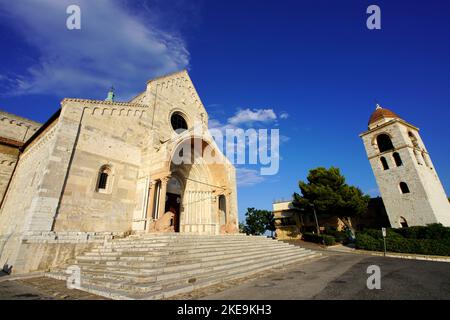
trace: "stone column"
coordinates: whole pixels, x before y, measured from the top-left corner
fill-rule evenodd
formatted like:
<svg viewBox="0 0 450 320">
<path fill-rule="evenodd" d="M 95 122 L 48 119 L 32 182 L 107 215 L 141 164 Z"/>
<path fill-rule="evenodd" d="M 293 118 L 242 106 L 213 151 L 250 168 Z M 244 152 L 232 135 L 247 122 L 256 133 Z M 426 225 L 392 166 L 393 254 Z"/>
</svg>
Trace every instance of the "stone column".
<svg viewBox="0 0 450 320">
<path fill-rule="evenodd" d="M 152 221 L 152 215 L 154 204 L 155 189 L 154 186 L 155 186 L 155 182 L 150 180 L 148 188 L 147 206 L 145 214 L 145 226 L 144 230 L 149 231 L 149 227 Z"/>
<path fill-rule="evenodd" d="M 161 179 L 161 184 L 159 202 L 159 206 L 158 219 L 162 217 L 164 215 L 165 211 L 166 196 L 167 188 L 167 184 L 170 178 L 170 176 L 168 176 Z"/>
</svg>

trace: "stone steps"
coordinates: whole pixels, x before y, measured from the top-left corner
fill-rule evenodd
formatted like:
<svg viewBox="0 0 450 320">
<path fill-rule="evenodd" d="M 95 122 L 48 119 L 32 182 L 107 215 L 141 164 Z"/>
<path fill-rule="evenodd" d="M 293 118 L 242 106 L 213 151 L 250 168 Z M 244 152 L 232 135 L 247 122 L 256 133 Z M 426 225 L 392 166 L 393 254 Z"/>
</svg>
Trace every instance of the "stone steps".
<svg viewBox="0 0 450 320">
<path fill-rule="evenodd" d="M 148 246 L 136 249 L 131 247 L 126 249 L 121 248 L 112 250 L 101 248 L 95 249 L 82 255 L 85 257 L 111 257 L 133 255 L 137 253 L 141 256 L 150 255 L 154 256 L 157 253 L 168 256 L 172 254 L 180 254 L 185 253 L 191 254 L 207 252 L 216 252 L 218 248 L 223 252 L 236 250 L 242 248 L 243 244 L 236 245 L 222 244 L 216 244 L 213 246 L 166 246 L 162 248 L 158 247 Z M 281 244 L 275 243 L 267 243 L 262 246 L 266 248 L 283 247 L 289 247 L 289 244 L 285 243 Z M 261 244 L 248 244 L 244 246 L 246 249 L 257 248 L 261 248 Z"/>
<path fill-rule="evenodd" d="M 174 295 L 188 292 L 211 285 L 244 277 L 269 269 L 273 268 L 273 260 L 267 259 L 254 264 L 252 260 L 244 264 L 237 265 L 233 268 L 220 271 L 210 271 L 201 275 L 191 274 L 183 279 L 166 279 L 155 282 L 145 283 L 131 283 L 128 281 L 113 279 L 104 279 L 104 280 L 85 278 L 82 284 L 82 289 L 89 292 L 112 298 L 116 295 L 116 298 L 151 299 L 167 298 Z M 319 254 L 306 254 L 303 256 L 288 256 L 277 261 L 277 267 L 279 267 L 293 263 L 303 261 L 317 257 Z M 195 278 L 196 282 L 191 283 L 188 281 Z"/>
<path fill-rule="evenodd" d="M 77 262 L 90 261 L 96 261 L 100 262 L 105 261 L 155 261 L 162 260 L 171 261 L 175 259 L 179 256 L 183 256 L 198 257 L 207 255 L 226 254 L 232 252 L 240 252 L 244 253 L 249 250 L 253 250 L 263 248 L 267 250 L 286 248 L 290 246 L 284 243 L 279 245 L 276 243 L 271 243 L 263 246 L 259 245 L 247 245 L 244 250 L 242 245 L 237 247 L 231 246 L 218 246 L 203 248 L 204 247 L 189 248 L 191 249 L 186 248 L 182 249 L 178 248 L 166 247 L 165 249 L 155 248 L 148 248 L 145 252 L 129 250 L 125 251 L 104 252 L 90 252 L 77 258 Z"/>
<path fill-rule="evenodd" d="M 196 240 L 176 241 L 167 240 L 163 241 L 138 241 L 138 240 L 134 243 L 130 241 L 119 243 L 108 243 L 105 247 L 96 249 L 112 250 L 115 249 L 126 249 L 133 248 L 137 249 L 142 248 L 147 248 L 148 246 L 157 247 L 165 247 L 169 246 L 180 247 L 199 246 L 204 247 L 210 247 L 227 244 L 231 246 L 238 246 L 244 244 L 255 244 L 253 245 L 272 243 L 276 242 L 275 240 L 265 239 L 255 240 L 251 241 L 239 240 L 231 241 L 227 240 L 221 241 L 200 241 Z"/>
<path fill-rule="evenodd" d="M 203 252 L 192 254 L 188 254 L 184 253 L 177 255 L 164 256 L 160 257 L 155 257 L 151 260 L 138 261 L 114 260 L 89 260 L 88 258 L 80 260 L 80 258 L 76 261 L 78 265 L 90 265 L 97 266 L 101 265 L 105 268 L 115 267 L 138 268 L 144 269 L 149 268 L 154 268 L 163 265 L 169 266 L 192 262 L 207 261 L 215 260 L 217 257 L 229 259 L 242 256 L 243 254 L 247 255 L 252 254 L 264 254 L 267 250 L 272 248 L 265 247 L 261 250 L 261 246 L 256 248 L 251 248 L 244 251 L 239 251 L 235 250 L 229 251 L 219 251 Z M 297 248 L 297 250 L 305 250 L 302 248 Z M 279 251 L 282 249 L 278 247 Z"/>
<path fill-rule="evenodd" d="M 150 292 L 161 290 L 167 290 L 175 286 L 182 285 L 188 285 L 192 282 L 196 282 L 205 279 L 226 277 L 247 270 L 251 270 L 267 264 L 271 259 L 267 257 L 258 261 L 254 260 L 248 260 L 226 265 L 220 266 L 216 268 L 213 267 L 201 269 L 192 269 L 179 272 L 166 273 L 146 278 L 141 278 L 141 281 L 126 279 L 119 277 L 111 278 L 107 279 L 107 286 L 112 289 L 129 291 L 133 293 L 139 293 L 144 294 Z M 98 285 L 105 284 L 105 279 L 101 275 L 98 279 L 89 272 L 89 275 L 81 285 L 88 284 Z M 291 254 L 282 259 L 286 260 L 291 258 L 296 254 Z"/>
<path fill-rule="evenodd" d="M 269 269 L 313 258 L 321 254 L 285 243 L 262 237 L 248 237 L 243 235 L 209 236 L 188 235 L 183 234 L 157 235 L 148 234 L 113 240 L 98 246 L 75 259 L 73 263 L 81 268 L 81 289 L 96 294 L 115 299 L 161 299 L 196 289 L 247 276 Z M 46 275 L 57 279 L 65 280 L 67 276 L 62 269 L 50 272 Z"/>
<path fill-rule="evenodd" d="M 248 260 L 254 258 L 261 258 L 267 256 L 273 256 L 273 252 L 256 251 L 252 253 L 247 252 L 245 256 L 238 254 L 232 255 L 226 257 L 219 255 L 209 259 L 197 259 L 190 261 L 184 260 L 175 264 L 157 263 L 144 266 L 140 265 L 122 266 L 90 264 L 83 263 L 79 265 L 83 273 L 84 272 L 94 272 L 99 271 L 104 275 L 105 270 L 110 274 L 125 274 L 127 278 L 136 277 L 144 277 L 151 276 L 155 274 L 162 274 L 170 272 L 183 272 L 184 270 L 195 269 L 203 269 L 219 265 L 225 265 L 231 263 Z M 288 254 L 292 252 L 291 248 L 277 251 L 278 254 Z M 293 253 L 297 254 L 299 253 L 296 249 Z"/>
</svg>

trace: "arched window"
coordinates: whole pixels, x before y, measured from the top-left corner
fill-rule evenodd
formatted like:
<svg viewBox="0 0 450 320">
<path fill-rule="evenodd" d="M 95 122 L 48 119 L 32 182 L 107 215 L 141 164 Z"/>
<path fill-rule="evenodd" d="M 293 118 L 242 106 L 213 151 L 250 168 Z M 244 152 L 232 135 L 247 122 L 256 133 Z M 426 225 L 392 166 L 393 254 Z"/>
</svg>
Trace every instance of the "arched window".
<svg viewBox="0 0 450 320">
<path fill-rule="evenodd" d="M 389 166 L 385 157 L 381 157 L 380 159 L 382 166 L 384 170 L 388 170 L 389 168 Z"/>
<path fill-rule="evenodd" d="M 407 228 L 408 226 L 407 220 L 403 217 L 400 217 L 400 224 L 402 228 Z"/>
<path fill-rule="evenodd" d="M 107 192 L 110 183 L 111 177 L 111 168 L 108 166 L 102 166 L 100 169 L 98 177 L 97 187 L 97 191 L 100 192 Z"/>
<path fill-rule="evenodd" d="M 224 225 L 227 223 L 226 212 L 226 199 L 225 195 L 220 195 L 219 198 L 219 213 L 220 225 Z"/>
<path fill-rule="evenodd" d="M 416 136 L 411 132 L 409 130 L 408 135 L 412 143 L 415 148 L 418 148 L 419 146 Z"/>
<path fill-rule="evenodd" d="M 394 160 L 397 167 L 402 166 L 402 161 L 400 156 L 399 153 L 395 152 L 394 151 L 393 156 Z"/>
<path fill-rule="evenodd" d="M 384 152 L 387 151 L 395 149 L 390 138 L 387 134 L 381 134 L 377 136 L 377 144 L 380 152 Z"/>
<path fill-rule="evenodd" d="M 399 184 L 401 192 L 404 194 L 410 193 L 410 191 L 408 185 L 404 182 L 402 182 Z"/>
<path fill-rule="evenodd" d="M 178 133 L 179 133 L 188 129 L 187 123 L 185 119 L 181 114 L 176 112 L 177 113 L 172 114 L 171 119 L 171 123 L 173 130 L 174 130 Z"/>
</svg>

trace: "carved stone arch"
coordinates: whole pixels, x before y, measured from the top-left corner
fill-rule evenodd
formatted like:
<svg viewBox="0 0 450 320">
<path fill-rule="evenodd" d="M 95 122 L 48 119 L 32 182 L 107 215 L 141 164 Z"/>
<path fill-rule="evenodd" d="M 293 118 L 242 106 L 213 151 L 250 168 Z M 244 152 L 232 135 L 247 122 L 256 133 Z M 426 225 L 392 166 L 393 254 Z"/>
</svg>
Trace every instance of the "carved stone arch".
<svg viewBox="0 0 450 320">
<path fill-rule="evenodd" d="M 208 137 L 207 137 L 200 135 L 196 135 L 192 134 L 184 135 L 182 134 L 169 146 L 168 151 L 168 157 L 166 160 L 169 166 L 167 169 L 170 170 L 171 163 L 173 158 L 174 158 L 175 154 L 183 145 L 186 146 L 186 144 L 192 143 L 196 140 L 197 144 L 199 142 L 197 141 L 202 141 L 202 152 L 205 150 L 208 145 L 214 147 L 214 141 Z"/>
</svg>

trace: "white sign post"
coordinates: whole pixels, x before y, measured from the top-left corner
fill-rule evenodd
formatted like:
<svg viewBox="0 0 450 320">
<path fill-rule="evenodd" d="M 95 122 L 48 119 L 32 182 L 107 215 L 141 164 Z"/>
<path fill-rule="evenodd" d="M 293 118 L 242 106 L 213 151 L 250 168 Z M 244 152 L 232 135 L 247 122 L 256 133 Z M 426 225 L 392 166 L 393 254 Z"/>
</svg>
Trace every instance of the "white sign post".
<svg viewBox="0 0 450 320">
<path fill-rule="evenodd" d="M 386 228 L 383 227 L 382 229 L 382 233 L 384 244 L 384 256 L 386 256 Z"/>
</svg>

